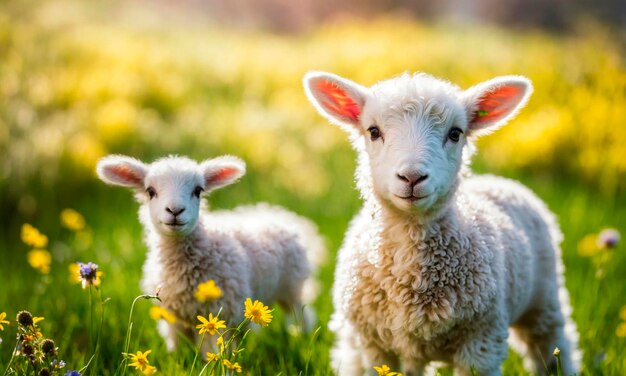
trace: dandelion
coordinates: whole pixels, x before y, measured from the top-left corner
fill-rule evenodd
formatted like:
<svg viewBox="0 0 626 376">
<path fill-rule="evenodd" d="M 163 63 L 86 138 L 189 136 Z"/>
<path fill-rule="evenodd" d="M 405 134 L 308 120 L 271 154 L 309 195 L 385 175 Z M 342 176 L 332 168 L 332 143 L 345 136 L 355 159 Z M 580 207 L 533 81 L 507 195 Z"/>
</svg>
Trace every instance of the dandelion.
<svg viewBox="0 0 626 376">
<path fill-rule="evenodd" d="M 34 248 L 43 248 L 47 246 L 48 242 L 48 238 L 37 229 L 31 225 L 27 223 L 22 225 L 21 232 L 21 238 L 24 243 Z"/>
<path fill-rule="evenodd" d="M 214 353 L 208 352 L 206 354 L 206 358 L 208 362 L 210 362 L 215 361 L 219 359 L 219 355 Z"/>
<path fill-rule="evenodd" d="M 385 364 L 384 363 L 381 367 L 373 366 L 374 370 L 376 371 L 379 376 L 402 376 L 402 374 L 398 372 L 394 372 Z"/>
<path fill-rule="evenodd" d="M 195 293 L 195 296 L 198 301 L 202 303 L 209 301 L 215 300 L 219 299 L 222 295 L 222 291 L 216 284 L 214 280 L 210 280 L 199 284 Z"/>
<path fill-rule="evenodd" d="M 242 372 L 242 368 L 241 367 L 237 362 L 231 363 L 228 359 L 224 359 L 223 362 L 224 366 L 229 369 L 232 370 L 237 373 L 241 373 Z"/>
<path fill-rule="evenodd" d="M 208 319 L 202 316 L 197 316 L 197 318 L 202 324 L 197 325 L 196 328 L 199 329 L 199 334 L 207 333 L 213 335 L 217 333 L 219 329 L 226 328 L 224 320 L 219 320 L 217 315 L 214 317 L 210 312 L 208 318 Z"/>
<path fill-rule="evenodd" d="M 149 361 L 147 357 L 151 352 L 153 350 L 149 350 L 145 352 L 139 351 L 135 354 L 129 354 L 130 357 L 132 362 L 129 365 L 136 368 L 138 370 L 142 372 L 149 366 Z"/>
<path fill-rule="evenodd" d="M 597 238 L 596 245 L 601 249 L 611 249 L 616 247 L 619 242 L 620 238 L 620 233 L 615 229 L 608 228 L 601 231 Z"/>
<path fill-rule="evenodd" d="M 4 331 L 4 326 L 2 325 L 9 325 L 10 323 L 9 321 L 5 320 L 6 316 L 6 314 L 5 312 L 1 312 L 0 315 L 0 331 Z"/>
<path fill-rule="evenodd" d="M 61 224 L 65 227 L 73 231 L 79 231 L 85 228 L 85 219 L 80 213 L 73 209 L 69 208 L 62 210 L 60 216 Z"/>
<path fill-rule="evenodd" d="M 273 317 L 269 308 L 259 301 L 255 299 L 254 304 L 249 297 L 245 302 L 245 308 L 244 313 L 245 317 L 250 319 L 251 321 L 264 327 L 268 326 L 271 321 Z"/>
<path fill-rule="evenodd" d="M 99 287 L 101 283 L 102 272 L 98 271 L 98 265 L 94 263 L 90 262 L 85 264 L 78 262 L 80 280 L 84 289 L 91 285 L 95 287 Z"/>
<path fill-rule="evenodd" d="M 626 322 L 621 322 L 616 329 L 616 336 L 622 338 L 626 338 Z"/>
<path fill-rule="evenodd" d="M 48 274 L 50 271 L 50 267 L 52 259 L 50 253 L 46 250 L 38 249 L 34 249 L 29 252 L 27 256 L 28 261 L 29 265 L 43 274 Z"/>
</svg>

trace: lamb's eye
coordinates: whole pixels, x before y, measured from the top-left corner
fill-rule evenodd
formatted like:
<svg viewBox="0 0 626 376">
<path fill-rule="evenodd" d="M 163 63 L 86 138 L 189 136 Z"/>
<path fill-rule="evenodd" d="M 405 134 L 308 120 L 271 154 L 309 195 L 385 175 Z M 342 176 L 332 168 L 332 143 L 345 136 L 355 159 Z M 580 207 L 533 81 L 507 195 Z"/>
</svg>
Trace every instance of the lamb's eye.
<svg viewBox="0 0 626 376">
<path fill-rule="evenodd" d="M 370 137 L 372 141 L 374 141 L 378 139 L 382 136 L 382 134 L 378 126 L 374 125 L 372 125 L 366 130 L 370 133 Z"/>
<path fill-rule="evenodd" d="M 460 128 L 454 127 L 452 128 L 451 128 L 448 134 L 448 137 L 451 141 L 455 143 L 459 141 L 461 134 L 463 134 L 463 132 Z"/>
<path fill-rule="evenodd" d="M 194 197 L 199 198 L 201 194 L 204 190 L 202 187 L 198 186 L 194 189 L 193 194 Z"/>
<path fill-rule="evenodd" d="M 147 194 L 149 195 L 150 199 L 154 198 L 156 195 L 156 190 L 152 187 L 148 187 L 146 190 Z"/>
</svg>

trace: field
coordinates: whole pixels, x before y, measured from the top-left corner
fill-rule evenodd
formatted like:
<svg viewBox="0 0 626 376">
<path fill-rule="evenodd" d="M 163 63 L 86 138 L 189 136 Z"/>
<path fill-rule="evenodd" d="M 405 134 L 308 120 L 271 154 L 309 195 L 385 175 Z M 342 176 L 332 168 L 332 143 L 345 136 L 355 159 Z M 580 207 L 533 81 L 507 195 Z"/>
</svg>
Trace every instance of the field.
<svg viewBox="0 0 626 376">
<path fill-rule="evenodd" d="M 326 326 L 330 313 L 334 258 L 350 219 L 361 203 L 353 182 L 354 154 L 344 133 L 318 116 L 305 99 L 300 80 L 307 70 L 328 70 L 368 85 L 401 72 L 424 71 L 467 87 L 500 74 L 522 74 L 533 80 L 535 91 L 528 106 L 506 127 L 480 140 L 473 166 L 477 172 L 498 174 L 520 180 L 534 190 L 558 216 L 565 236 L 563 247 L 567 286 L 570 292 L 584 356 L 585 375 L 626 375 L 626 320 L 624 284 L 626 249 L 622 243 L 609 250 L 595 246 L 596 234 L 608 227 L 626 233 L 626 52 L 623 43 L 608 30 L 593 24 L 581 24 L 575 32 L 561 36 L 538 31 L 512 31 L 490 26 L 417 23 L 397 16 L 367 20 L 344 18 L 302 34 L 284 35 L 260 31 L 245 31 L 191 22 L 164 26 L 139 16 L 106 17 L 97 9 L 74 3 L 50 2 L 35 9 L 13 3 L 0 4 L 0 213 L 0 313 L 5 312 L 10 323 L 0 331 L 0 371 L 4 372 L 10 360 L 17 331 L 15 316 L 22 309 L 45 319 L 38 324 L 45 337 L 53 338 L 67 369 L 82 369 L 96 353 L 85 374 L 108 375 L 119 373 L 131 304 L 137 295 L 146 250 L 131 193 L 103 185 L 93 174 L 97 159 L 111 152 L 131 155 L 148 161 L 167 154 L 183 154 L 199 160 L 227 153 L 245 158 L 249 173 L 237 184 L 216 192 L 208 199 L 212 208 L 229 208 L 245 203 L 264 201 L 284 206 L 318 223 L 331 255 L 320 272 L 321 294 L 314 306 L 320 321 L 317 332 L 301 334 L 287 328 L 277 306 L 273 323 L 249 334 L 237 359 L 245 375 L 330 375 L 329 352 L 333 337 Z M 139 300 L 135 307 L 129 352 L 152 350 L 149 360 L 162 375 L 188 374 L 195 355 L 194 345 L 185 344 L 172 354 L 167 352 L 149 312 L 151 301 Z M 21 241 L 20 232 L 25 222 L 47 235 L 50 267 L 33 268 L 27 260 L 31 248 Z M 84 288 L 71 281 L 69 267 L 74 261 L 97 263 L 103 274 L 100 288 Z M 85 226 L 63 225 L 60 214 L 69 207 L 85 219 Z M 504 365 L 505 374 L 523 374 L 520 358 L 512 352 Z M 96 352 L 94 333 L 101 331 Z"/>
</svg>

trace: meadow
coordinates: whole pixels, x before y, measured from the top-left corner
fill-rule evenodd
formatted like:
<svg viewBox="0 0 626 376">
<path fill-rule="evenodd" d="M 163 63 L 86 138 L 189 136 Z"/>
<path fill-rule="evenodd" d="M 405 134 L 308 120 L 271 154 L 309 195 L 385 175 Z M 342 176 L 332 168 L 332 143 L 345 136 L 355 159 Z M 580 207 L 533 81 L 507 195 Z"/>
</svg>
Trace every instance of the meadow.
<svg viewBox="0 0 626 376">
<path fill-rule="evenodd" d="M 355 156 L 344 133 L 317 115 L 304 96 L 300 78 L 309 70 L 327 70 L 366 84 L 404 72 L 424 71 L 467 87 L 497 75 L 520 74 L 531 78 L 536 89 L 529 104 L 511 124 L 479 141 L 473 167 L 477 172 L 498 174 L 520 180 L 534 190 L 558 216 L 565 238 L 562 246 L 569 289 L 584 356 L 584 375 L 626 375 L 626 297 L 624 286 L 626 247 L 620 242 L 615 248 L 596 244 L 598 232 L 611 227 L 626 235 L 626 56 L 623 42 L 605 27 L 582 22 L 575 31 L 560 36 L 537 30 L 512 31 L 492 26 L 418 23 L 398 16 L 366 20 L 343 18 L 301 34 L 283 34 L 230 28 L 196 22 L 163 24 L 136 14 L 113 17 L 97 6 L 53 1 L 34 8 L 18 3 L 0 4 L 0 213 L 0 311 L 10 323 L 0 325 L 0 371 L 4 372 L 12 356 L 17 331 L 16 314 L 23 309 L 45 319 L 37 324 L 45 337 L 53 338 L 68 371 L 82 369 L 96 353 L 84 375 L 119 375 L 132 302 L 140 294 L 139 281 L 146 250 L 131 193 L 105 186 L 94 175 L 95 162 L 108 153 L 121 153 L 147 160 L 170 154 L 186 155 L 199 160 L 227 153 L 241 156 L 248 164 L 248 174 L 237 184 L 214 193 L 209 199 L 211 208 L 229 208 L 246 203 L 264 201 L 284 206 L 315 221 L 326 240 L 330 256 L 320 272 L 321 294 L 313 307 L 319 316 L 319 330 L 306 334 L 288 328 L 277 306 L 270 326 L 250 333 L 236 358 L 246 375 L 328 375 L 332 335 L 325 326 L 332 311 L 330 293 L 335 255 L 349 221 L 361 204 L 353 179 Z M 129 352 L 152 350 L 149 361 L 161 375 L 187 374 L 195 357 L 194 345 L 186 344 L 169 354 L 149 313 L 152 302 L 141 299 L 135 305 Z M 100 287 L 81 288 L 69 268 L 76 262 L 95 262 L 103 273 Z M 26 222 L 47 236 L 46 257 L 29 261 L 30 246 L 21 241 L 21 229 Z M 503 368 L 506 375 L 524 374 L 519 356 L 511 352 Z M 97 350 L 93 333 L 100 331 Z"/>
</svg>

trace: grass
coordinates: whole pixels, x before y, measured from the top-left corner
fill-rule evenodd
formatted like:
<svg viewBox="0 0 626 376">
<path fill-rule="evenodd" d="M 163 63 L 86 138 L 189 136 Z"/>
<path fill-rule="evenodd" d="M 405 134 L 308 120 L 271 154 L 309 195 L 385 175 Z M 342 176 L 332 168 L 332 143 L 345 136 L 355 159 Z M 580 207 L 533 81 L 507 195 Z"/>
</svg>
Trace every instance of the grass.
<svg viewBox="0 0 626 376">
<path fill-rule="evenodd" d="M 93 175 L 94 162 L 105 153 L 125 153 L 148 160 L 171 152 L 202 159 L 229 152 L 245 158 L 249 172 L 240 183 L 214 193 L 209 200 L 214 209 L 261 201 L 282 205 L 317 222 L 333 256 L 360 201 L 353 182 L 354 156 L 344 134 L 315 114 L 303 95 L 300 79 L 306 70 L 327 69 L 367 84 L 402 71 L 427 71 L 467 87 L 495 75 L 517 73 L 532 78 L 536 90 L 530 105 L 510 125 L 480 141 L 474 169 L 518 179 L 535 190 L 558 216 L 564 233 L 563 257 L 587 375 L 626 375 L 626 339 L 616 335 L 620 308 L 626 304 L 623 286 L 626 258 L 625 245 L 590 258 L 578 255 L 579 242 L 588 235 L 611 226 L 626 234 L 626 126 L 626 78 L 623 52 L 605 29 L 585 26 L 573 35 L 555 36 L 536 31 L 516 32 L 484 26 L 424 25 L 393 17 L 370 21 L 348 20 L 323 26 L 304 35 L 279 35 L 194 25 L 164 27 L 97 16 L 85 6 L 58 1 L 33 9 L 14 1 L 0 6 L 0 73 L 0 149 L 3 155 L 0 166 L 0 308 L 13 322 L 0 333 L 0 370 L 4 370 L 10 359 L 16 333 L 15 314 L 23 308 L 46 319 L 40 325 L 45 335 L 53 338 L 70 370 L 86 366 L 94 352 L 90 337 L 89 291 L 69 281 L 68 265 L 76 261 L 95 261 L 104 273 L 101 289 L 92 294 L 95 326 L 104 308 L 100 346 L 86 374 L 113 375 L 121 364 L 131 303 L 140 292 L 141 267 L 146 252 L 131 193 L 101 185 Z M 329 351 L 333 338 L 326 325 L 332 310 L 330 291 L 333 280 L 334 257 L 320 271 L 321 293 L 314 307 L 321 323 L 317 332 L 291 335 L 278 308 L 271 326 L 249 334 L 239 360 L 245 372 L 254 375 L 330 375 Z M 151 303 L 141 298 L 135 306 L 130 352 L 152 350 L 150 360 L 163 375 L 187 375 L 195 354 L 194 344 L 186 343 L 169 355 L 148 312 Z M 20 242 L 20 226 L 27 221 L 47 235 L 53 260 L 50 274 L 42 275 L 27 264 L 28 247 Z M 78 235 L 60 225 L 59 213 L 68 206 L 83 214 L 91 235 Z M 512 352 L 504 365 L 505 374 L 522 374 L 521 359 Z"/>
</svg>

